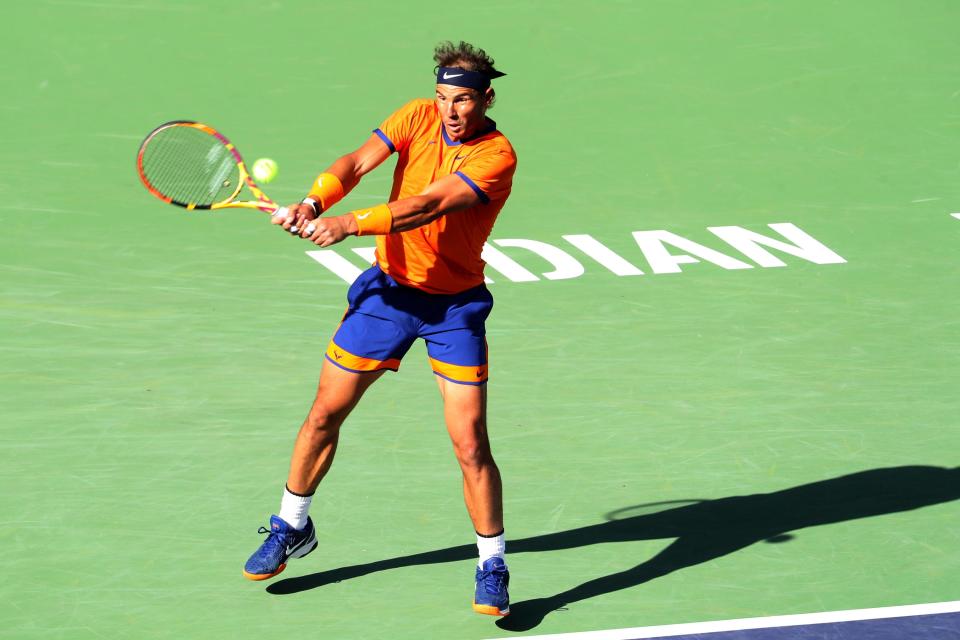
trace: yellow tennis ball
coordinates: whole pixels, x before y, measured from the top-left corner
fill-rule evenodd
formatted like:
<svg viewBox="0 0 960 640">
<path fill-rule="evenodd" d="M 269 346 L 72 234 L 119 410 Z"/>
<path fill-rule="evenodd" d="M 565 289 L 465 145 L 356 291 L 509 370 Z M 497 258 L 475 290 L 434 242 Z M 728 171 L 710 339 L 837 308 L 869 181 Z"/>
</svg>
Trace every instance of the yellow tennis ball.
<svg viewBox="0 0 960 640">
<path fill-rule="evenodd" d="M 278 172 L 278 165 L 273 159 L 267 158 L 259 158 L 252 164 L 252 175 L 257 182 L 265 184 L 271 182 L 276 176 Z"/>
</svg>

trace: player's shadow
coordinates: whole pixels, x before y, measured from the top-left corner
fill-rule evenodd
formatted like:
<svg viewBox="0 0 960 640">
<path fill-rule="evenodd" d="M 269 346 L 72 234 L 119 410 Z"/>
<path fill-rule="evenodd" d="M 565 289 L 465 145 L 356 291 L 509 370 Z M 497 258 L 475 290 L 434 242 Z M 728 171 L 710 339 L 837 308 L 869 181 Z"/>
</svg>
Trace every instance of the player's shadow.
<svg viewBox="0 0 960 640">
<path fill-rule="evenodd" d="M 770 493 L 697 501 L 684 501 L 684 505 L 638 515 L 628 515 L 655 505 L 642 505 L 614 511 L 605 522 L 575 529 L 508 541 L 508 553 L 545 552 L 604 543 L 669 538 L 676 540 L 655 556 L 625 570 L 601 576 L 551 596 L 511 603 L 511 615 L 496 622 L 504 630 L 525 631 L 537 626 L 548 613 L 575 602 L 642 584 L 684 568 L 715 559 L 762 541 L 777 543 L 793 539 L 793 532 L 809 527 L 916 509 L 960 498 L 960 470 L 928 466 L 905 466 L 864 471 Z M 474 545 L 463 545 L 280 580 L 266 588 L 271 594 L 290 594 L 384 570 L 419 565 L 474 559 L 476 552 Z"/>
</svg>

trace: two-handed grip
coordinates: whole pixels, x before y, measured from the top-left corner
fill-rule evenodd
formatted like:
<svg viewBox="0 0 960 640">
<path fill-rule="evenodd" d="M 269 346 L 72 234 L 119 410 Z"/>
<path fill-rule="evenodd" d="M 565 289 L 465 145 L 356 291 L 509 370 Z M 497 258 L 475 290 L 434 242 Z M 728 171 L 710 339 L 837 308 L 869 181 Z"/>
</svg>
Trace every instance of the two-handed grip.
<svg viewBox="0 0 960 640">
<path fill-rule="evenodd" d="M 278 218 L 281 223 L 286 220 L 289 215 L 289 211 L 288 207 L 278 207 L 273 214 L 273 218 Z M 316 229 L 315 225 L 311 221 L 306 228 L 306 232 L 309 234 L 313 234 Z M 290 227 L 290 232 L 294 234 L 299 234 L 299 230 L 295 225 Z"/>
</svg>

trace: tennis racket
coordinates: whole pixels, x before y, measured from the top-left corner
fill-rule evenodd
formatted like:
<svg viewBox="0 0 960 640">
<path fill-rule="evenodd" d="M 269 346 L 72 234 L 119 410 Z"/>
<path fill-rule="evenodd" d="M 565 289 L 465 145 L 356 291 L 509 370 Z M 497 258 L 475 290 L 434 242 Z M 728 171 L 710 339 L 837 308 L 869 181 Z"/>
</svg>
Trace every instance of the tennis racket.
<svg viewBox="0 0 960 640">
<path fill-rule="evenodd" d="M 162 201 L 191 210 L 208 210 L 228 208 L 244 208 L 257 209 L 275 215 L 286 216 L 287 211 L 265 195 L 252 179 L 239 152 L 225 136 L 210 126 L 192 121 L 179 120 L 165 123 L 154 129 L 141 143 L 137 157 L 137 169 L 140 178 L 147 190 Z M 254 199 L 238 199 L 245 184 Z"/>
</svg>

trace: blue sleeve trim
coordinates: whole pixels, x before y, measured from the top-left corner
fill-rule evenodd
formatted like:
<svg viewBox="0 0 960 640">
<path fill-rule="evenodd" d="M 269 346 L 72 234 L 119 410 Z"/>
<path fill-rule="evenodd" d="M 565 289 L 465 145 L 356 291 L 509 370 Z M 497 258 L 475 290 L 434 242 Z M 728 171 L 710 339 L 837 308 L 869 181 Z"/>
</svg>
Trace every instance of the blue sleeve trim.
<svg viewBox="0 0 960 640">
<path fill-rule="evenodd" d="M 458 171 L 454 173 L 467 183 L 473 190 L 477 195 L 483 204 L 487 204 L 491 201 L 485 192 L 461 171 Z"/>
<path fill-rule="evenodd" d="M 391 153 L 396 152 L 396 148 L 392 141 L 378 128 L 373 130 L 373 131 L 388 147 Z"/>
</svg>

